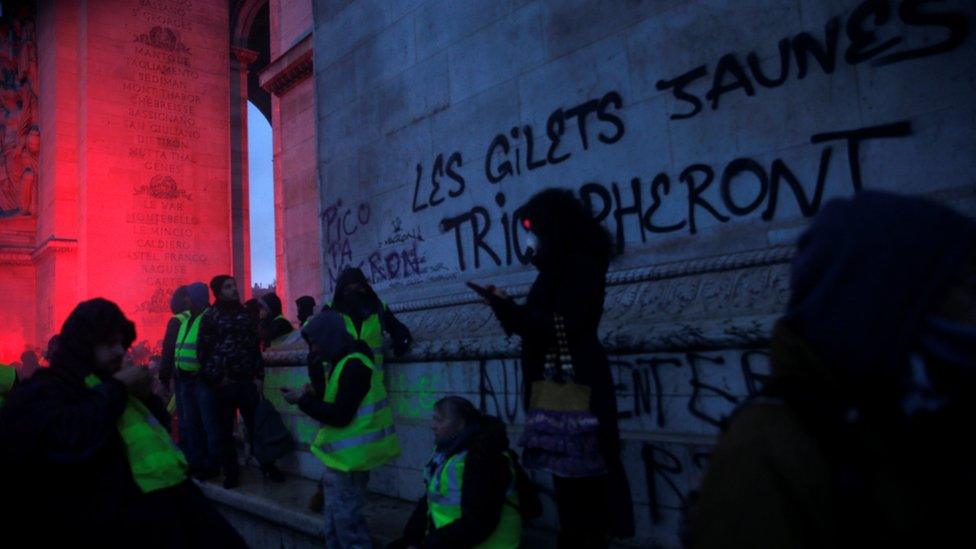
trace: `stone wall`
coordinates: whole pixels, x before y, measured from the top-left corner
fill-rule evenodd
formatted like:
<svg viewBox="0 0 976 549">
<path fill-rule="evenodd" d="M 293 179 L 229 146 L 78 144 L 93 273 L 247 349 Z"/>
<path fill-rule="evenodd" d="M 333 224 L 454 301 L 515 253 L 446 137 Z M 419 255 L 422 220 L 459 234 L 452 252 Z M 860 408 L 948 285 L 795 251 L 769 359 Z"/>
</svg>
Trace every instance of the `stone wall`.
<svg viewBox="0 0 976 549">
<path fill-rule="evenodd" d="M 389 366 L 405 453 L 395 465 L 374 476 L 374 489 L 407 498 L 421 493 L 419 469 L 430 451 L 429 408 L 437 396 L 464 393 L 519 430 L 517 339 L 506 339 L 486 310 L 465 289 L 463 281 L 493 282 L 523 296 L 535 273 L 524 262 L 518 207 L 535 192 L 551 185 L 575 189 L 615 236 L 623 255 L 612 268 L 602 336 L 615 361 L 626 467 L 634 494 L 639 540 L 674 544 L 679 505 L 705 466 L 719 418 L 755 388 L 768 363 L 763 347 L 788 293 L 787 266 L 795 239 L 824 202 L 865 188 L 927 195 L 974 213 L 976 50 L 971 30 L 976 10 L 971 2 L 798 0 L 694 1 L 482 0 L 314 1 L 314 55 L 324 291 L 331 293 L 337 273 L 347 265 L 359 266 L 417 336 L 417 344 L 408 362 Z"/>
</svg>

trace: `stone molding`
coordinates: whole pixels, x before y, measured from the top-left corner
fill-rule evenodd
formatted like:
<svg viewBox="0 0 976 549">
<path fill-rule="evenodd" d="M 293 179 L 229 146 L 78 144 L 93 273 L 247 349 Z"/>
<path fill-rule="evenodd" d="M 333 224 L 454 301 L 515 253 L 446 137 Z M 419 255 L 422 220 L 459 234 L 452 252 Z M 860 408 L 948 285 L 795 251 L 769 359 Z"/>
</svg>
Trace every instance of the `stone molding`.
<svg viewBox="0 0 976 549">
<path fill-rule="evenodd" d="M 30 248 L 0 248 L 0 265 L 25 266 L 32 265 L 31 252 Z"/>
<path fill-rule="evenodd" d="M 257 60 L 259 56 L 259 52 L 245 48 L 233 46 L 230 49 L 234 58 L 240 65 L 242 70 Z"/>
<path fill-rule="evenodd" d="M 313 59 L 312 37 L 310 33 L 286 52 L 271 62 L 259 75 L 260 86 L 265 90 L 280 97 L 313 74 Z"/>
<path fill-rule="evenodd" d="M 600 334 L 603 344 L 611 354 L 669 351 L 679 349 L 744 348 L 766 346 L 773 325 L 785 307 L 789 292 L 789 262 L 795 249 L 789 246 L 779 246 L 760 251 L 669 263 L 608 273 L 608 285 Z M 514 357 L 519 356 L 520 338 L 506 336 L 491 311 L 478 300 L 465 295 L 391 304 L 391 308 L 412 331 L 415 341 L 409 354 L 392 362 L 446 361 Z M 264 354 L 271 364 L 302 364 L 307 351 L 301 343 L 294 347 Z M 527 294 L 529 284 L 505 288 L 509 294 L 518 297 Z"/>
<path fill-rule="evenodd" d="M 32 262 L 36 262 L 40 260 L 48 254 L 69 253 L 77 251 L 78 245 L 77 240 L 51 237 L 46 240 L 34 249 L 31 255 Z"/>
</svg>

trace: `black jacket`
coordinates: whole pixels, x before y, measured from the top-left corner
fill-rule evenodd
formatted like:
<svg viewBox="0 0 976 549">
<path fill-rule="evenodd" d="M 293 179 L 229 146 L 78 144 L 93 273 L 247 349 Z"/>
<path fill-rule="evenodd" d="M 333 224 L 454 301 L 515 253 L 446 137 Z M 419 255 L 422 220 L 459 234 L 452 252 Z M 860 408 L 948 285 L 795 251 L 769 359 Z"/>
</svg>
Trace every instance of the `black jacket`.
<svg viewBox="0 0 976 549">
<path fill-rule="evenodd" d="M 261 339 L 262 348 L 268 348 L 276 339 L 295 330 L 290 321 L 284 318 L 279 318 L 282 314 L 282 305 L 280 300 L 274 292 L 262 295 L 258 300 L 268 308 L 269 313 L 266 318 L 261 320 L 258 326 L 258 332 Z"/>
<path fill-rule="evenodd" d="M 618 413 L 614 385 L 606 353 L 597 334 L 603 311 L 608 263 L 577 255 L 569 255 L 549 264 L 540 271 L 523 305 L 511 299 L 492 298 L 491 306 L 507 334 L 518 334 L 521 338 L 524 387 L 524 404 L 527 409 L 531 398 L 532 382 L 543 379 L 546 352 L 555 343 L 554 312 L 563 316 L 576 381 L 591 387 L 590 409 L 599 420 L 600 446 L 609 470 L 609 499 L 607 503 L 613 523 L 611 531 L 622 536 L 632 535 L 634 523 L 630 492 L 620 458 L 620 444 L 617 420 Z"/>
<path fill-rule="evenodd" d="M 67 367 L 53 367 L 41 370 L 11 392 L 0 416 L 0 470 L 6 471 L 2 499 L 4 522 L 22 528 L 42 518 L 47 528 L 29 530 L 32 541 L 37 541 L 36 535 L 50 540 L 69 532 L 74 540 L 99 540 L 131 544 L 133 535 L 143 536 L 139 531 L 151 526 L 157 520 L 131 475 L 124 445 L 116 424 L 127 404 L 127 392 L 122 384 L 110 378 L 94 388 L 88 388 L 83 381 L 90 369 L 78 364 Z M 164 427 L 169 425 L 169 417 L 161 400 L 154 396 L 145 403 Z"/>
<path fill-rule="evenodd" d="M 198 341 L 198 358 L 201 364 L 201 376 L 213 383 L 219 383 L 225 380 L 237 382 L 264 378 L 263 362 L 256 327 L 243 305 L 236 302 L 231 303 L 218 301 L 215 305 L 205 312 L 201 322 Z"/>
<path fill-rule="evenodd" d="M 175 349 L 178 335 L 181 325 L 179 319 L 174 316 L 169 319 L 167 324 L 162 343 L 162 351 L 158 375 L 161 382 L 167 384 L 172 378 L 175 372 Z"/>
<path fill-rule="evenodd" d="M 312 418 L 321 423 L 335 427 L 342 427 L 350 424 L 361 403 L 368 393 L 371 386 L 372 370 L 359 360 L 354 358 L 346 362 L 339 380 L 339 387 L 335 401 L 331 403 L 323 402 L 323 392 L 317 389 L 317 395 L 304 395 L 298 403 L 299 408 Z"/>
<path fill-rule="evenodd" d="M 429 548 L 459 548 L 472 547 L 485 541 L 498 525 L 503 507 L 506 503 L 506 493 L 513 479 L 505 453 L 508 449 L 509 443 L 503 422 L 494 417 L 486 416 L 471 430 L 464 430 L 458 439 L 442 451 L 447 458 L 467 449 L 462 485 L 461 518 L 441 528 L 435 530 L 429 520 L 426 495 L 419 500 L 404 530 L 402 545 Z"/>
<path fill-rule="evenodd" d="M 350 317 L 358 330 L 364 320 L 374 313 L 379 315 L 382 328 L 391 337 L 392 349 L 395 356 L 400 356 L 406 353 L 413 339 L 410 330 L 398 320 L 379 298 L 360 269 L 352 267 L 348 267 L 341 272 L 337 280 L 332 303 L 323 307 L 323 311 L 330 308 Z M 361 285 L 364 289 L 364 294 L 356 296 L 349 296 L 345 291 L 348 286 L 355 283 Z"/>
<path fill-rule="evenodd" d="M 359 359 L 351 358 L 345 363 L 338 381 L 339 385 L 335 401 L 331 403 L 323 402 L 325 373 L 322 362 L 337 364 L 350 353 L 361 353 L 367 356 L 372 356 L 372 351 L 364 342 L 355 340 L 345 328 L 345 324 L 340 315 L 333 311 L 324 311 L 311 319 L 302 330 L 303 335 L 318 351 L 309 355 L 309 371 L 315 395 L 303 395 L 298 404 L 300 409 L 314 419 L 324 424 L 336 427 L 343 427 L 351 422 L 362 401 L 368 393 L 371 385 L 372 370 Z"/>
</svg>

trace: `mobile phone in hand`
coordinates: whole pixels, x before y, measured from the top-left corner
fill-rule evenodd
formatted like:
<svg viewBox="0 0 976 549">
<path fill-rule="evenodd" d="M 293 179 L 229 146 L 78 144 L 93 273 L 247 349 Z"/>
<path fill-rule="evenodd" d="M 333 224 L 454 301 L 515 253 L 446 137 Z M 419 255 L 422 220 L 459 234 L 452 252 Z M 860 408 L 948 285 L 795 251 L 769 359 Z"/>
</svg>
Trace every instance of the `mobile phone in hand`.
<svg viewBox="0 0 976 549">
<path fill-rule="evenodd" d="M 478 285 L 472 282 L 466 282 L 466 285 L 477 293 L 483 298 L 488 299 L 494 296 L 493 292 L 487 288 Z"/>
</svg>

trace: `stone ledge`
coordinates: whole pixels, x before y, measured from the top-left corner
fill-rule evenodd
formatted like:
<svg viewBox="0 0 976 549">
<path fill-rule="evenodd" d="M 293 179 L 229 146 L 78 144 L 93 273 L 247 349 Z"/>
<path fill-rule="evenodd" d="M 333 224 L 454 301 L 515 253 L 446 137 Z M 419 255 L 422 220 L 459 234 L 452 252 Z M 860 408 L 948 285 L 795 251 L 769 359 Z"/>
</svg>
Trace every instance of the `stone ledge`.
<svg viewBox="0 0 976 549">
<path fill-rule="evenodd" d="M 321 515 L 311 512 L 306 506 L 315 489 L 317 482 L 303 478 L 289 477 L 285 483 L 277 484 L 264 481 L 256 470 L 245 466 L 242 470 L 242 485 L 234 490 L 224 489 L 218 481 L 196 482 L 206 496 L 211 500 L 252 547 L 321 547 L 324 540 L 324 520 Z M 414 507 L 414 503 L 370 493 L 367 500 L 366 517 L 375 547 L 382 547 L 399 537 Z M 538 528 L 526 527 L 523 532 L 522 547 L 555 549 L 555 532 Z M 638 545 L 619 543 L 610 544 L 615 549 L 632 548 Z"/>
<path fill-rule="evenodd" d="M 206 496 L 219 505 L 236 509 L 252 515 L 259 519 L 293 530 L 312 537 L 324 538 L 324 530 L 322 520 L 308 510 L 302 511 L 288 507 L 266 495 L 255 494 L 247 491 L 252 483 L 251 475 L 243 474 L 244 480 L 241 488 L 232 490 L 224 488 L 220 485 L 213 482 L 196 482 Z M 309 480 L 290 477 L 286 484 L 293 483 L 309 484 L 302 492 L 309 491 L 309 498 L 314 491 L 314 482 Z"/>
</svg>

